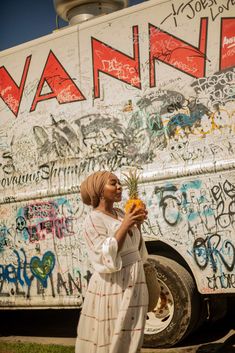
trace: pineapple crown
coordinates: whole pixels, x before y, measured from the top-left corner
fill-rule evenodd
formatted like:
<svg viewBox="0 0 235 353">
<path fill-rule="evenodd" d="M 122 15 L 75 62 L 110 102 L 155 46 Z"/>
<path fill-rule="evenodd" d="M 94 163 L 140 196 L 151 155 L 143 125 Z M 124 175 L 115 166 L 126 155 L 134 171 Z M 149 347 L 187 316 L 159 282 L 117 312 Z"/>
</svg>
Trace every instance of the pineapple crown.
<svg viewBox="0 0 235 353">
<path fill-rule="evenodd" d="M 123 172 L 124 178 L 124 182 L 125 180 L 128 189 L 129 197 L 130 199 L 134 199 L 138 198 L 138 182 L 140 175 L 138 174 L 136 169 L 134 170 L 130 170 L 128 174 L 124 173 Z"/>
</svg>

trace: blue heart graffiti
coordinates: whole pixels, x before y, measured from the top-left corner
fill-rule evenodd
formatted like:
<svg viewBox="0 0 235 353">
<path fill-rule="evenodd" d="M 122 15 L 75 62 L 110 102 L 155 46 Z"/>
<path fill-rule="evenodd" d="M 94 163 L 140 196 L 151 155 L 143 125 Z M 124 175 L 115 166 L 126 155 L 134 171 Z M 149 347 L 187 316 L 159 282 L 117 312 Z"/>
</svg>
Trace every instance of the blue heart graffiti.
<svg viewBox="0 0 235 353">
<path fill-rule="evenodd" d="M 30 262 L 30 267 L 31 271 L 36 278 L 41 282 L 44 288 L 48 287 L 47 286 L 47 280 L 49 276 L 52 272 L 54 268 L 55 264 L 55 258 L 54 254 L 50 251 L 47 251 L 43 256 L 41 261 L 40 258 L 36 256 L 32 257 L 31 261 Z"/>
</svg>

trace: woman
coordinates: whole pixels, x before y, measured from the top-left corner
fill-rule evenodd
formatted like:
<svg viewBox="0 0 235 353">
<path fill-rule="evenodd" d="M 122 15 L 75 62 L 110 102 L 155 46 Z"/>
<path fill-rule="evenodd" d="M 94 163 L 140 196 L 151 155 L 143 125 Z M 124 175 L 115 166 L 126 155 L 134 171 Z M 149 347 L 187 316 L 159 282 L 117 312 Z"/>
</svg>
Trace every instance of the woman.
<svg viewBox="0 0 235 353">
<path fill-rule="evenodd" d="M 84 203 L 93 207 L 91 213 L 86 217 L 84 225 L 84 235 L 87 246 L 88 254 L 95 271 L 90 280 L 79 321 L 76 345 L 76 353 L 139 353 L 142 345 L 148 302 L 148 294 L 143 267 L 143 262 L 147 256 L 147 251 L 140 231 L 140 227 L 147 215 L 147 211 L 143 209 L 137 209 L 133 206 L 127 214 L 114 206 L 114 202 L 121 201 L 122 189 L 119 179 L 112 172 L 103 171 L 93 173 L 80 185 L 81 196 Z"/>
</svg>

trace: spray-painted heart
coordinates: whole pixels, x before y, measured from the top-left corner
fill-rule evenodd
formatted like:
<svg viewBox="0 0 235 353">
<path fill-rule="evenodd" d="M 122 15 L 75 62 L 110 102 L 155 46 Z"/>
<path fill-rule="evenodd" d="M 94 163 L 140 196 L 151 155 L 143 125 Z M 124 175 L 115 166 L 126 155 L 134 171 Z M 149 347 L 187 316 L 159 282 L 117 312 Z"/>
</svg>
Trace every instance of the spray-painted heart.
<svg viewBox="0 0 235 353">
<path fill-rule="evenodd" d="M 55 265 L 55 258 L 54 254 L 50 251 L 47 251 L 43 256 L 42 260 L 40 260 L 40 258 L 36 256 L 32 257 L 31 261 L 30 262 L 30 267 L 31 271 L 36 278 L 41 282 L 44 288 L 48 287 L 47 286 L 47 279 L 48 277 L 51 273 Z"/>
</svg>

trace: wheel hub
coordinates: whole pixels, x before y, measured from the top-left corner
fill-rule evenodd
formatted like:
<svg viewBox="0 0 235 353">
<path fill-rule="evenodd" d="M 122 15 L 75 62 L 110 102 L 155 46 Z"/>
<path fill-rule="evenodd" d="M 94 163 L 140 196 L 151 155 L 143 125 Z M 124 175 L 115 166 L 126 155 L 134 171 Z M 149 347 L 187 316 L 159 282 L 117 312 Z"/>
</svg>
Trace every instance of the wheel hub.
<svg viewBox="0 0 235 353">
<path fill-rule="evenodd" d="M 170 323 L 172 319 L 174 311 L 174 304 L 173 297 L 169 289 L 166 285 L 166 284 L 159 280 L 160 285 L 161 289 L 160 296 L 158 303 L 156 307 L 152 312 L 148 312 L 147 317 L 145 328 L 145 332 L 144 332 L 146 335 L 151 334 L 155 334 L 160 332 L 164 330 Z"/>
</svg>

